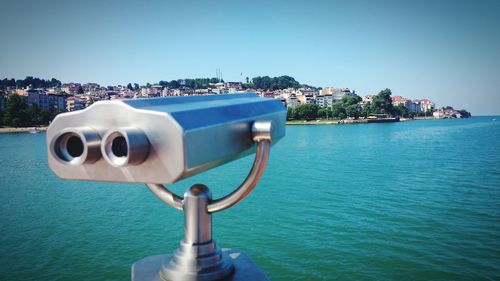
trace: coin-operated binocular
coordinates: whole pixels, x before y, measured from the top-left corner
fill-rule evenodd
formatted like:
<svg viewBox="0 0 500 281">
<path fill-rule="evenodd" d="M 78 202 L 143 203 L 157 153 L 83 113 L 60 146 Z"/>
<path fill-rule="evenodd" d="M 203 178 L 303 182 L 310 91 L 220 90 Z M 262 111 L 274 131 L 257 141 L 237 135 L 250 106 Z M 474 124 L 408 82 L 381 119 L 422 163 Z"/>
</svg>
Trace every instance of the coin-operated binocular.
<svg viewBox="0 0 500 281">
<path fill-rule="evenodd" d="M 244 253 L 236 251 L 222 251 L 212 237 L 211 214 L 228 208 L 244 199 L 254 188 L 263 174 L 269 156 L 271 141 L 275 143 L 285 135 L 286 110 L 279 100 L 262 98 L 253 93 L 240 94 L 192 96 L 98 102 L 84 110 L 58 115 L 47 130 L 48 164 L 56 175 L 64 179 L 137 183 L 143 183 L 162 201 L 185 214 L 185 235 L 178 250 L 172 255 L 153 256 L 142 259 L 132 265 L 132 280 L 216 280 L 226 278 L 230 280 L 258 280 L 267 278 Z M 241 185 L 229 194 L 219 199 L 212 199 L 210 191 L 205 185 L 197 184 L 188 189 L 182 197 L 171 192 L 163 185 L 175 182 L 255 152 L 255 160 L 250 172 Z"/>
</svg>

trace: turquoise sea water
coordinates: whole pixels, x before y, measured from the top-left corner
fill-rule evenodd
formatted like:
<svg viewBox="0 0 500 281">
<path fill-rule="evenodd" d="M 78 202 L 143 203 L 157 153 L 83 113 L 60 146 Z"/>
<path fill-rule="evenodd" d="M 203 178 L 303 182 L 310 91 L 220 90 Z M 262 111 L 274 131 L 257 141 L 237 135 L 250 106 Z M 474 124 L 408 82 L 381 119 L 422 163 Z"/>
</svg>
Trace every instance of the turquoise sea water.
<svg viewBox="0 0 500 281">
<path fill-rule="evenodd" d="M 245 201 L 229 210 L 214 215 L 214 236 L 221 247 L 245 250 L 273 280 L 500 280 L 500 117 L 476 117 L 471 119 L 421 121 L 387 124 L 327 126 L 287 126 L 287 137 L 273 147 L 268 168 L 260 184 Z M 146 256 L 173 252 L 182 236 L 183 218 L 182 213 L 164 205 L 143 186 L 137 185 L 64 181 L 54 176 L 46 167 L 45 134 L 2 134 L 0 141 L 0 280 L 128 280 L 133 262 Z M 180 194 L 191 184 L 201 182 L 211 187 L 215 197 L 223 195 L 237 186 L 247 173 L 253 159 L 249 157 L 177 184 L 172 189 Z"/>
</svg>

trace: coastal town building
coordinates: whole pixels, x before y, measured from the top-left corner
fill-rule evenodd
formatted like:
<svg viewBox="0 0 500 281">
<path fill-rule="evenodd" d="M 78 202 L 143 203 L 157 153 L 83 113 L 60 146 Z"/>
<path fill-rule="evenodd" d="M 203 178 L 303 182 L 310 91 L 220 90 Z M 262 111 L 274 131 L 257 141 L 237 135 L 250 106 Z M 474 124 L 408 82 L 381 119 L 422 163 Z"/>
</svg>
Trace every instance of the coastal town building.
<svg viewBox="0 0 500 281">
<path fill-rule="evenodd" d="M 43 109 L 47 109 L 48 107 L 48 102 L 47 97 L 45 93 L 42 89 L 29 89 L 26 91 L 27 95 L 27 101 L 28 105 L 36 104 L 39 108 Z"/>
<path fill-rule="evenodd" d="M 35 104 L 42 109 L 52 112 L 65 111 L 74 111 L 83 109 L 95 102 L 101 100 L 107 100 L 162 97 L 175 96 L 217 94 L 229 94 L 243 92 L 254 92 L 265 98 L 279 99 L 288 109 L 305 104 L 311 104 L 330 109 L 335 103 L 341 102 L 344 96 L 357 96 L 353 89 L 337 87 L 325 87 L 321 89 L 310 87 L 276 89 L 259 89 L 243 88 L 242 82 L 226 82 L 208 83 L 206 88 L 194 88 L 186 86 L 185 82 L 179 80 L 179 84 L 173 88 L 169 88 L 165 83 L 141 85 L 136 84 L 124 86 L 104 86 L 94 83 L 67 83 L 57 86 L 40 89 L 23 89 L 13 88 L 4 93 L 2 100 L 0 92 L 0 108 L 5 106 L 5 97 L 9 94 L 16 93 L 25 98 L 27 105 Z M 401 96 L 392 96 L 392 104 L 396 106 L 403 105 L 411 112 L 418 114 L 433 112 L 436 105 L 428 99 L 411 99 Z M 362 108 L 373 102 L 374 95 L 365 95 L 359 103 Z M 458 112 L 436 112 L 437 118 L 446 118 Z"/>
<path fill-rule="evenodd" d="M 288 95 L 288 98 L 286 98 L 286 106 L 288 107 L 292 107 L 292 108 L 297 106 L 299 103 L 299 102 L 295 94 L 292 94 Z"/>
<path fill-rule="evenodd" d="M 242 83 L 240 82 L 225 82 L 224 85 L 225 88 L 227 89 L 228 93 L 235 93 L 242 90 Z"/>
<path fill-rule="evenodd" d="M 439 108 L 433 112 L 433 117 L 439 119 L 456 118 L 460 118 L 462 117 L 460 112 L 452 108 Z"/>
<path fill-rule="evenodd" d="M 154 86 L 146 87 L 140 89 L 141 97 L 146 98 L 161 97 L 163 94 L 163 87 L 159 85 L 152 85 Z"/>
<path fill-rule="evenodd" d="M 99 84 L 93 83 L 85 83 L 87 84 L 83 84 L 82 87 L 85 92 L 93 92 L 99 89 L 100 88 Z"/>
<path fill-rule="evenodd" d="M 416 99 L 410 100 L 412 99 L 405 98 L 401 96 L 393 96 L 391 97 L 393 106 L 397 106 L 402 105 L 406 107 L 411 112 L 417 113 L 424 112 L 428 112 L 433 110 L 435 106 L 433 102 L 428 99 L 421 99 L 423 100 Z M 371 95 L 370 99 L 373 97 Z"/>
<path fill-rule="evenodd" d="M 334 102 L 340 102 L 344 96 L 356 96 L 355 92 L 351 92 L 349 89 L 345 88 L 346 89 L 340 89 L 340 91 L 334 91 L 336 92 L 332 93 L 332 97 Z"/>
<path fill-rule="evenodd" d="M 299 97 L 299 95 L 306 96 L 312 96 L 314 97 L 319 94 L 319 91 L 309 88 L 300 88 L 298 89 L 297 89 L 296 93 Z"/>
<path fill-rule="evenodd" d="M 42 110 L 46 110 L 52 113 L 57 112 L 66 111 L 67 105 L 67 99 L 69 96 L 64 93 L 48 93 L 43 90 L 39 89 L 29 89 L 25 92 L 27 92 L 27 104 L 31 106 L 31 105 L 35 104 Z"/>
<path fill-rule="evenodd" d="M 404 98 L 401 96 L 393 96 L 391 97 L 392 101 L 392 105 L 395 106 L 404 105 L 402 106 L 408 107 L 411 102 L 411 100 Z M 371 97 L 373 97 L 372 95 Z"/>
<path fill-rule="evenodd" d="M 332 107 L 334 102 L 333 95 L 331 94 L 326 94 L 324 95 L 320 95 L 316 96 L 316 104 L 321 107 Z"/>
<path fill-rule="evenodd" d="M 305 94 L 307 95 L 299 94 L 301 95 L 297 95 L 297 99 L 300 104 L 316 104 L 315 96 L 312 94 Z"/>
<path fill-rule="evenodd" d="M 363 108 L 365 105 L 371 104 L 373 99 L 374 95 L 367 95 L 363 97 L 361 102 L 360 103 L 360 104 Z"/>
<path fill-rule="evenodd" d="M 435 103 L 431 101 L 428 99 L 422 99 L 421 101 L 420 99 L 420 104 L 421 110 L 422 112 L 426 112 L 433 111 L 435 107 Z"/>
<path fill-rule="evenodd" d="M 326 95 L 331 95 L 333 100 L 333 103 L 341 101 L 344 96 L 356 96 L 355 92 L 347 88 L 324 87 L 324 88 L 319 91 L 319 95 L 328 96 Z"/>
<path fill-rule="evenodd" d="M 421 112 L 420 100 L 411 100 L 408 105 L 407 108 L 408 108 L 410 112 L 414 112 L 417 113 Z"/>
<path fill-rule="evenodd" d="M 79 83 L 66 83 L 61 85 L 61 91 L 62 91 L 70 95 L 73 95 L 78 94 L 78 90 L 81 88 L 81 84 Z"/>
<path fill-rule="evenodd" d="M 68 95 L 64 94 L 47 94 L 48 102 L 48 111 L 51 112 L 61 112 L 66 111 L 66 107 Z"/>
<path fill-rule="evenodd" d="M 320 96 L 321 95 L 329 95 L 333 94 L 334 90 L 334 88 L 332 87 L 325 87 L 323 88 L 319 91 Z"/>
<path fill-rule="evenodd" d="M 84 98 L 77 96 L 71 96 L 67 98 L 67 103 L 66 110 L 69 111 L 74 111 L 83 109 L 87 106 L 85 100 L 82 99 Z"/>
</svg>

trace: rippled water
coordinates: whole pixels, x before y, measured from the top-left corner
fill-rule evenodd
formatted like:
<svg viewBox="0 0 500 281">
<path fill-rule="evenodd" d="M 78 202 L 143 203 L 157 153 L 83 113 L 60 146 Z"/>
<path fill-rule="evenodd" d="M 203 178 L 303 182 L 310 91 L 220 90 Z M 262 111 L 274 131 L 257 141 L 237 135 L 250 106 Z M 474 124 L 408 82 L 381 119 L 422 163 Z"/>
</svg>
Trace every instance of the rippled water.
<svg viewBox="0 0 500 281">
<path fill-rule="evenodd" d="M 476 117 L 467 120 L 416 121 L 403 123 L 331 126 L 287 126 L 287 137 L 273 147 L 268 169 L 256 190 L 242 203 L 224 212 L 214 215 L 214 237 L 222 247 L 244 250 L 274 280 L 500 280 L 500 121 L 493 121 L 491 117 Z M 163 205 L 144 186 L 136 185 L 62 181 L 47 169 L 44 134 L 0 135 L 0 280 L 128 280 L 130 275 L 130 265 L 143 256 L 173 252 L 182 236 L 182 213 Z M 202 182 L 211 187 L 215 197 L 223 195 L 239 184 L 251 166 L 252 158 L 246 158 L 175 185 L 174 190 L 181 194 L 191 183 Z"/>
</svg>

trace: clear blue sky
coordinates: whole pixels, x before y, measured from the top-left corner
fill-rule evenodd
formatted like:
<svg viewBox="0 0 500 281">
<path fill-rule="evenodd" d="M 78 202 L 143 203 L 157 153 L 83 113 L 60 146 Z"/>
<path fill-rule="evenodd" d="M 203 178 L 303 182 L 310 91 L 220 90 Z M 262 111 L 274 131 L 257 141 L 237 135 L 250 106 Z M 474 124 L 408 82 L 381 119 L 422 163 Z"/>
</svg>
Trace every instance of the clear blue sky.
<svg viewBox="0 0 500 281">
<path fill-rule="evenodd" d="M 95 82 L 106 85 L 133 82 L 143 83 L 184 78 L 213 77 L 217 68 L 221 68 L 225 81 L 239 81 L 247 77 L 289 75 L 295 77 L 299 82 L 317 86 L 349 87 L 361 95 L 374 94 L 387 86 L 394 94 L 415 98 L 430 98 L 440 106 L 448 105 L 468 109 L 474 114 L 500 114 L 500 1 L 207 1 L 51 1 L 1 0 L 0 5 L 0 77 L 23 78 L 28 75 L 44 78 L 57 78 L 65 82 Z"/>
</svg>

